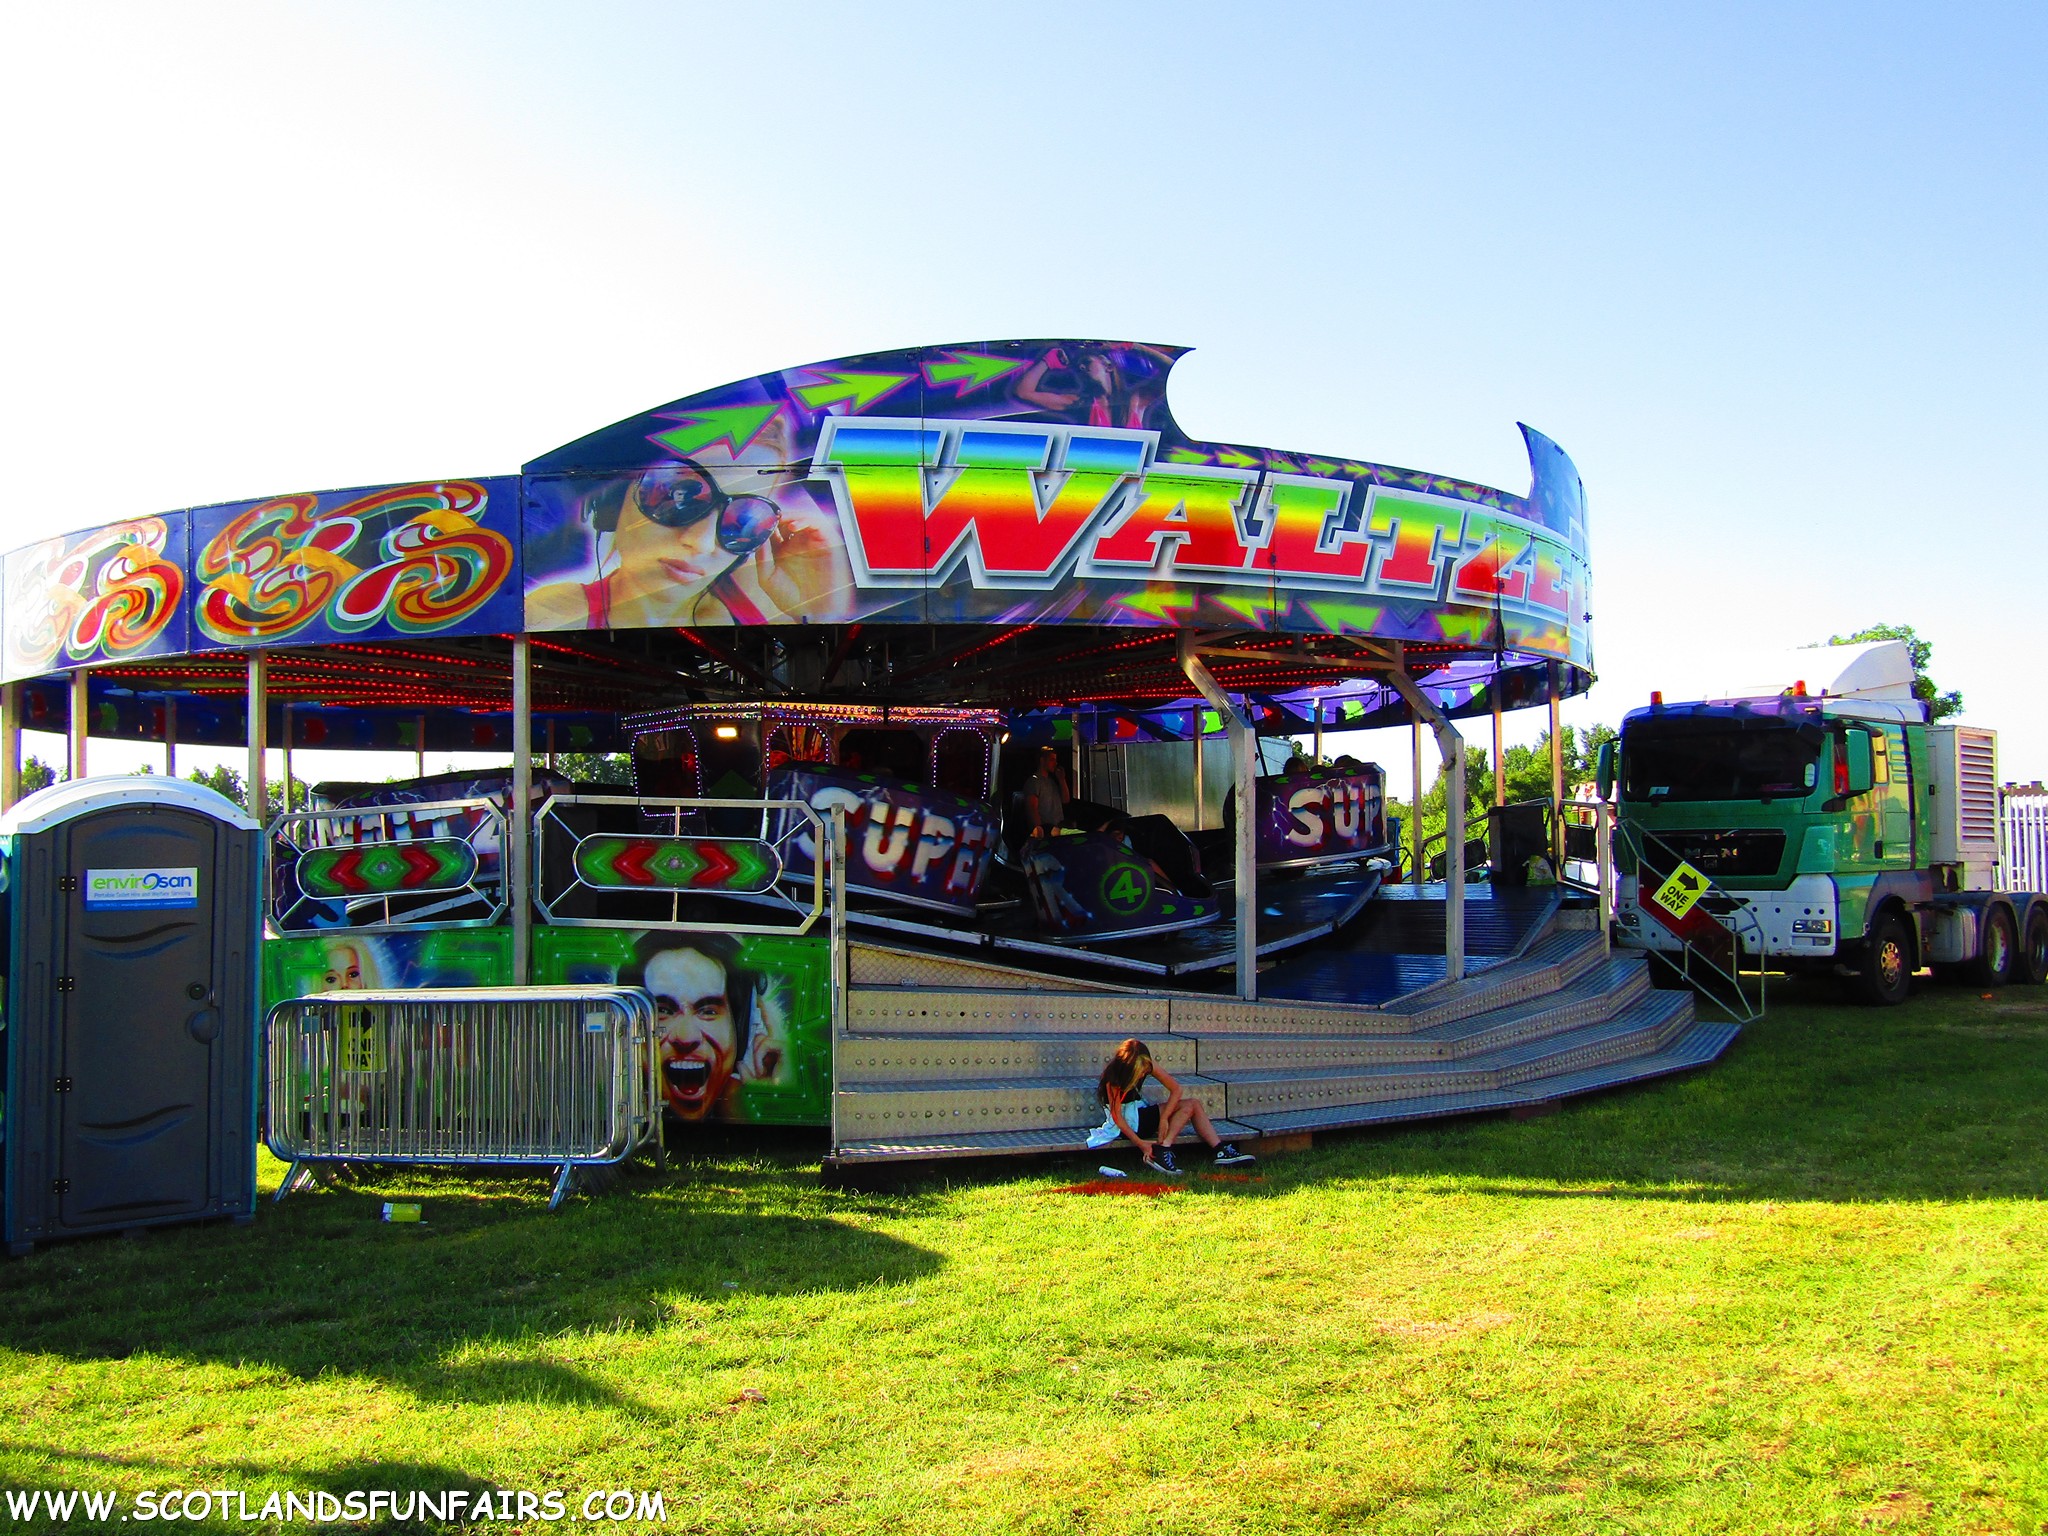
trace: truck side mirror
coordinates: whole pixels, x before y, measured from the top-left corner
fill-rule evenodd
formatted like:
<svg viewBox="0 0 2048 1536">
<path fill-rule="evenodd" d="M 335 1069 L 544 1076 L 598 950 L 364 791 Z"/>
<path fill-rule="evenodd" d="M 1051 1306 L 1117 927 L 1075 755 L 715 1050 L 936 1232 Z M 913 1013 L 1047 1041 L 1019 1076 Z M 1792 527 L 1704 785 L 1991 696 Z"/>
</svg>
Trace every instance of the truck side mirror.
<svg viewBox="0 0 2048 1536">
<path fill-rule="evenodd" d="M 1613 799 L 1616 774 L 1616 761 L 1615 742 L 1608 740 L 1600 742 L 1596 760 L 1596 783 L 1599 797 L 1603 802 Z"/>
<path fill-rule="evenodd" d="M 1837 784 L 1837 793 L 1851 797 L 1869 792 L 1875 784 L 1872 738 L 1866 730 L 1850 727 L 1838 740 L 1838 748 L 1842 754 L 1840 761 L 1842 771 Z"/>
</svg>

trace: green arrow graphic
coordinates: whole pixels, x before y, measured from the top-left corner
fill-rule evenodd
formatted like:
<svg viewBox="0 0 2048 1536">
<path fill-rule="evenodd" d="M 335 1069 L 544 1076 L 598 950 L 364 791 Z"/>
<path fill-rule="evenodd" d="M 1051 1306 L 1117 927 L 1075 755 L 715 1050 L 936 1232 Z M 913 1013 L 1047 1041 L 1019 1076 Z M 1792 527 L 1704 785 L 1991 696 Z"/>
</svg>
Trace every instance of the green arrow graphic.
<svg viewBox="0 0 2048 1536">
<path fill-rule="evenodd" d="M 884 397 L 912 381 L 913 375 L 836 371 L 822 374 L 829 383 L 800 386 L 794 392 L 804 404 L 815 409 L 834 403 L 849 402 L 856 413 L 863 411 Z"/>
<path fill-rule="evenodd" d="M 716 442 L 725 441 L 736 456 L 760 433 L 779 407 L 772 403 L 711 409 L 681 417 L 679 426 L 652 435 L 653 440 L 681 456 L 691 455 Z"/>
<path fill-rule="evenodd" d="M 1225 448 L 1218 451 L 1216 456 L 1219 462 L 1227 466 L 1243 468 L 1256 468 L 1260 461 L 1256 458 L 1233 449 Z"/>
<path fill-rule="evenodd" d="M 949 351 L 944 354 L 946 361 L 925 364 L 924 370 L 927 381 L 934 385 L 955 384 L 957 398 L 1027 366 L 1025 360 L 961 351 Z"/>
<path fill-rule="evenodd" d="M 766 889 L 772 882 L 777 871 L 771 864 L 767 848 L 759 843 L 737 841 L 726 845 L 725 851 L 735 862 L 736 868 L 728 878 L 731 889 L 753 891 Z"/>
</svg>

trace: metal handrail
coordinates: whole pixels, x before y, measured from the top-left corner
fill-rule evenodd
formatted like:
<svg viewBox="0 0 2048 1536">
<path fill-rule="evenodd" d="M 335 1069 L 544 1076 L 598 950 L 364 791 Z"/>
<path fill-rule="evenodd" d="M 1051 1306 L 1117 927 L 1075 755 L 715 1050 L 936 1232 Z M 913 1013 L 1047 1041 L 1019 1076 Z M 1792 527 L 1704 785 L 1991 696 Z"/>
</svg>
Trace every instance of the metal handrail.
<svg viewBox="0 0 2048 1536">
<path fill-rule="evenodd" d="M 1703 903 L 1708 895 L 1718 895 L 1733 903 L 1729 914 L 1716 913 L 1711 906 L 1703 908 L 1713 920 L 1729 931 L 1734 941 L 1732 969 L 1724 969 L 1703 950 L 1681 937 L 1679 975 L 1740 1023 L 1750 1023 L 1763 1016 L 1766 1007 L 1769 951 L 1767 934 L 1760 920 L 1734 895 L 1700 870 L 1707 888 L 1700 899 Z M 1615 818 L 1612 824 L 1635 863 L 1639 904 L 1642 898 L 1643 845 L 1645 840 L 1656 843 L 1676 863 L 1685 862 L 1680 852 L 1656 832 L 1633 830 Z M 1757 994 L 1753 1006 L 1743 984 L 1742 957 L 1744 939 L 1752 940 L 1757 962 Z M 1707 979 L 1693 973 L 1695 959 L 1710 978 L 1726 983 L 1731 996 L 1718 995 Z"/>
<path fill-rule="evenodd" d="M 671 896 L 670 913 L 666 919 L 633 917 L 633 926 L 652 930 L 796 935 L 808 933 L 828 911 L 825 861 L 813 859 L 808 907 L 789 896 L 784 879 L 762 891 L 745 893 L 695 892 L 684 889 L 625 891 L 589 886 L 578 875 L 569 886 L 607 895 Z M 648 834 L 684 836 L 684 816 L 702 810 L 741 810 L 760 813 L 760 842 L 780 856 L 785 845 L 808 834 L 814 848 L 822 841 L 827 826 L 813 808 L 803 801 L 720 798 L 685 798 L 608 795 L 554 794 L 544 802 L 534 816 L 536 870 L 546 870 L 550 827 L 569 842 L 572 869 L 574 845 L 583 837 L 560 818 L 558 808 L 578 805 L 624 807 L 668 813 L 670 832 Z M 683 917 L 683 899 L 708 894 L 786 910 L 797 918 L 795 922 L 741 923 L 724 914 L 703 920 Z M 569 890 L 551 893 L 543 889 L 544 876 L 535 880 L 534 903 L 549 926 L 615 928 L 621 924 L 615 917 L 583 918 L 566 915 L 556 910 Z M 771 811 L 789 812 L 780 831 L 771 832 Z"/>
<path fill-rule="evenodd" d="M 1425 873 L 1430 869 L 1432 862 L 1431 853 L 1434 848 L 1447 847 L 1449 828 L 1445 828 L 1425 838 L 1423 842 L 1420 870 Z M 1475 827 L 1480 837 L 1484 836 L 1488 823 L 1487 811 L 1492 807 L 1483 807 L 1476 816 L 1469 815 L 1465 830 L 1467 843 L 1474 841 Z M 1418 878 L 1412 870 L 1409 875 L 1410 880 Z M 1403 854 L 1411 852 L 1404 848 Z"/>
<path fill-rule="evenodd" d="M 1465 831 L 1467 843 L 1486 837 L 1490 830 L 1493 811 L 1528 805 L 1551 806 L 1550 798 L 1546 795 L 1534 799 L 1509 802 L 1496 806 L 1491 804 L 1483 805 L 1475 812 L 1469 812 Z M 1426 838 L 1423 843 L 1421 868 L 1426 871 L 1432 866 L 1432 850 L 1447 845 L 1449 828 L 1445 828 Z"/>
<path fill-rule="evenodd" d="M 1587 862 L 1560 856 L 1557 875 L 1560 886 L 1595 895 L 1603 947 L 1611 953 L 1614 906 L 1614 867 L 1612 855 L 1612 835 L 1615 819 L 1612 807 L 1601 801 L 1568 801 L 1558 810 L 1562 827 L 1580 826 L 1591 829 L 1595 839 L 1594 878 L 1591 884 L 1573 873 L 1573 865 Z"/>
<path fill-rule="evenodd" d="M 506 817 L 504 809 L 488 798 L 282 812 L 269 820 L 265 834 L 271 871 L 294 868 L 307 854 L 338 847 L 370 849 L 443 839 L 468 844 L 477 865 L 468 883 L 441 893 L 430 890 L 399 890 L 340 899 L 348 931 L 367 934 L 398 932 L 427 922 L 446 927 L 489 927 L 500 921 L 508 906 L 502 858 Z M 280 933 L 302 932 L 326 925 L 287 924 L 286 917 L 303 903 L 328 900 L 306 894 L 301 886 L 288 902 L 280 902 L 279 880 L 273 878 L 264 898 L 272 922 Z M 484 876 L 482 853 L 494 843 L 501 861 L 495 875 Z M 452 919 L 443 914 L 480 901 L 490 904 L 483 914 Z M 393 903 L 442 893 L 441 899 L 394 912 Z M 382 907 L 378 921 L 357 922 L 354 914 Z M 475 818 L 465 831 L 451 825 L 459 818 Z M 436 830 L 436 823 L 450 823 L 444 830 Z"/>
</svg>

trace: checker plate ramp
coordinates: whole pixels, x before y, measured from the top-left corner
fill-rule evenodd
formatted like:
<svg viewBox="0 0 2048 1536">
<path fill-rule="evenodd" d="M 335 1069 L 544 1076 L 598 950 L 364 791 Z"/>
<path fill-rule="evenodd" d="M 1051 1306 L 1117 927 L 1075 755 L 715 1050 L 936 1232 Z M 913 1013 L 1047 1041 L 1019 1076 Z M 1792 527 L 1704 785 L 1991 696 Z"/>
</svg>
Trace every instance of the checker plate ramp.
<svg viewBox="0 0 2048 1536">
<path fill-rule="evenodd" d="M 1691 993 L 1652 990 L 1642 956 L 1608 951 L 1597 928 L 1560 902 L 1557 890 L 1473 890 L 1467 905 L 1468 975 L 1454 985 L 1443 982 L 1444 888 L 1389 886 L 1309 939 L 1293 941 L 1260 973 L 1258 1002 L 1234 998 L 1199 970 L 1152 968 L 1149 984 L 1130 966 L 1087 970 L 1070 950 L 1054 968 L 1035 955 L 968 951 L 870 931 L 856 947 L 848 1037 L 841 1042 L 836 1166 L 1085 1151 L 1085 1134 L 1102 1120 L 1094 1079 L 1118 1040 L 1136 1034 L 1208 1109 L 1224 1138 L 1256 1145 L 1257 1138 L 1538 1105 L 1708 1065 L 1738 1036 L 1738 1025 L 1696 1020 Z M 1287 921 L 1341 911 L 1337 881 L 1300 881 Z"/>
</svg>

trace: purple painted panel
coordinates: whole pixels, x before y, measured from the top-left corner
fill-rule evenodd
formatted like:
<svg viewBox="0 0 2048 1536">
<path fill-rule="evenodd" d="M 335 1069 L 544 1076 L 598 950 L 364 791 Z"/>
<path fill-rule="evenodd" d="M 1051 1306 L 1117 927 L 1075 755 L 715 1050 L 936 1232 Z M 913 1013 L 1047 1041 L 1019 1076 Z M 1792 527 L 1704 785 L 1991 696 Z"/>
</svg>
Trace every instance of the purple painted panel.
<svg viewBox="0 0 2048 1536">
<path fill-rule="evenodd" d="M 975 899 L 999 838 L 1000 820 L 995 806 L 878 775 L 845 771 L 826 765 L 778 768 L 769 774 L 767 796 L 770 800 L 798 800 L 826 816 L 834 806 L 845 809 L 849 854 L 847 875 L 849 890 L 972 916 Z M 773 839 L 785 848 L 785 866 L 791 877 L 811 878 L 817 850 L 807 832 L 781 842 L 793 829 L 796 813 L 780 812 Z"/>
<path fill-rule="evenodd" d="M 1316 769 L 1257 780 L 1257 861 L 1262 866 L 1321 860 L 1376 852 L 1387 846 L 1383 778 L 1378 766 L 1369 764 L 1356 771 Z"/>
</svg>

